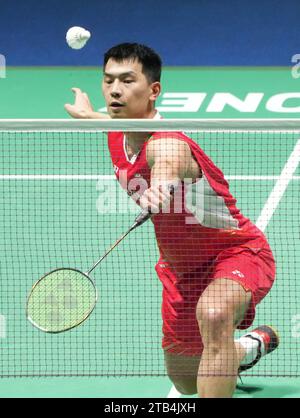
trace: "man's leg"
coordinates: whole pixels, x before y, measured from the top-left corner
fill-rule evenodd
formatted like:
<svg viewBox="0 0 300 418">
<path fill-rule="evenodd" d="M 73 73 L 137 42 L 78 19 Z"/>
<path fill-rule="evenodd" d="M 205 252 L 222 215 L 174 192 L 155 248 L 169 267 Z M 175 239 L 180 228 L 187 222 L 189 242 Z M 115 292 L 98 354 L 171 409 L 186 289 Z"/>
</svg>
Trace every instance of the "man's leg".
<svg viewBox="0 0 300 418">
<path fill-rule="evenodd" d="M 178 354 L 171 353 L 167 351 L 164 351 L 165 364 L 168 376 L 174 385 L 177 390 L 182 394 L 186 395 L 190 395 L 198 393 L 197 388 L 197 382 L 199 366 L 201 357 L 199 356 L 186 356 Z M 238 341 L 235 341 L 235 346 L 239 360 L 241 361 L 245 355 L 245 351 Z"/>
<path fill-rule="evenodd" d="M 227 397 L 232 397 L 235 390 L 239 366 L 242 359 L 245 355 L 245 351 L 241 345 L 235 343 L 234 338 L 234 333 L 238 325 L 243 319 L 251 300 L 251 292 L 246 292 L 244 288 L 239 283 L 229 279 L 224 278 L 213 281 L 205 290 L 198 301 L 196 313 L 200 331 L 204 347 L 198 372 L 197 386 L 199 396 L 212 398 Z"/>
<path fill-rule="evenodd" d="M 235 340 L 235 346 L 239 363 L 244 365 L 240 365 L 240 372 L 253 367 L 258 362 L 261 357 L 274 351 L 279 346 L 279 337 L 278 332 L 271 327 L 266 325 L 264 326 L 260 326 L 242 336 L 239 340 Z M 181 394 L 188 395 L 197 394 L 197 382 L 199 366 L 201 357 L 199 356 L 185 356 L 181 354 L 175 354 L 164 350 L 165 363 L 168 375 L 175 387 Z"/>
<path fill-rule="evenodd" d="M 197 394 L 197 375 L 200 361 L 200 357 L 194 356 L 186 356 L 178 354 L 174 354 L 164 350 L 165 363 L 166 369 L 169 377 L 175 387 L 181 394 L 188 395 Z"/>
</svg>

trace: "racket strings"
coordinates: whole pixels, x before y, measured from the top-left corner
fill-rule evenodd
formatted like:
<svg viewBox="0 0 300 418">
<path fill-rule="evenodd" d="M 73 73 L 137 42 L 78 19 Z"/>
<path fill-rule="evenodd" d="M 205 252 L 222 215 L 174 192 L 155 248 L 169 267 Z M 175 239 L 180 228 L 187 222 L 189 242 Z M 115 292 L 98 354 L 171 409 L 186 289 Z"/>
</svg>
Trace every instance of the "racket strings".
<svg viewBox="0 0 300 418">
<path fill-rule="evenodd" d="M 30 321 L 37 327 L 47 332 L 60 332 L 75 327 L 85 320 L 91 313 L 95 305 L 97 297 L 96 290 L 94 284 L 87 275 L 77 270 L 69 269 L 58 269 L 44 276 L 34 287 L 28 299 L 27 314 Z"/>
</svg>

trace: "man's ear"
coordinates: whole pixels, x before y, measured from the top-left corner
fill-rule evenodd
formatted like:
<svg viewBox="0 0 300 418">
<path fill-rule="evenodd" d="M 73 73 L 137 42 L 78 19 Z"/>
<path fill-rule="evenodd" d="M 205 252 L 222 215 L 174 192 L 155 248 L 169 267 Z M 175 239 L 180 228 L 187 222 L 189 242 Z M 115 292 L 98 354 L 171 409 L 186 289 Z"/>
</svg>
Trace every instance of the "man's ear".
<svg viewBox="0 0 300 418">
<path fill-rule="evenodd" d="M 160 82 L 155 82 L 151 84 L 151 91 L 150 100 L 155 102 L 159 96 L 161 92 L 161 86 Z"/>
</svg>

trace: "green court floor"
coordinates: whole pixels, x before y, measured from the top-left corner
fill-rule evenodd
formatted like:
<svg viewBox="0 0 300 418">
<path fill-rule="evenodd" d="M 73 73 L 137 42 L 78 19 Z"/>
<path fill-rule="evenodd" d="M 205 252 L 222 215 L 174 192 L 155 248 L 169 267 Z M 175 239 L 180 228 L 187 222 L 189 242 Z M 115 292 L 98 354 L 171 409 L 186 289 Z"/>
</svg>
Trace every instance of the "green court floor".
<svg viewBox="0 0 300 418">
<path fill-rule="evenodd" d="M 11 380 L 7 379 L 1 379 L 0 386 L 1 398 L 106 398 L 167 398 L 169 394 L 171 386 L 167 378 L 128 378 L 78 378 L 16 379 Z M 234 398 L 300 398 L 299 379 L 275 378 L 277 379 L 265 378 L 245 378 L 243 385 L 239 384 L 235 393 Z M 186 399 L 191 397 L 181 396 Z"/>
<path fill-rule="evenodd" d="M 154 269 L 158 253 L 151 224 L 145 225 L 128 238 L 95 275 L 100 293 L 100 300 L 91 319 L 76 330 L 60 335 L 46 335 L 33 328 L 26 320 L 24 310 L 28 291 L 35 280 L 51 269 L 67 265 L 83 269 L 89 267 L 118 236 L 127 229 L 137 210 L 121 211 L 120 204 L 128 205 L 127 198 L 123 199 L 112 178 L 113 172 L 103 136 L 87 135 L 5 135 L 0 134 L 0 192 L 3 197 L 0 203 L 0 248 L 2 255 L 0 312 L 2 319 L 0 373 L 0 397 L 169 397 L 172 386 L 165 374 L 161 349 L 161 320 L 160 316 L 161 288 Z M 279 329 L 282 341 L 279 349 L 251 370 L 237 389 L 235 397 L 300 397 L 300 385 L 300 288 L 297 279 L 300 249 L 299 208 L 300 167 L 297 166 L 274 212 L 266 225 L 266 232 L 277 259 L 277 280 L 272 291 L 258 308 L 255 324 L 270 323 Z M 276 185 L 299 140 L 297 135 L 224 136 L 193 134 L 194 138 L 222 169 L 230 180 L 231 190 L 244 214 L 256 222 L 260 217 Z M 99 72 L 95 69 L 25 69 L 8 69 L 6 79 L 0 81 L 4 99 L 0 103 L 0 118 L 65 118 L 63 104 L 72 99 L 68 89 L 75 85 L 90 93 L 97 109 L 104 105 L 99 92 Z M 291 91 L 294 87 L 285 69 L 269 70 L 250 69 L 246 70 L 168 69 L 165 75 L 166 91 L 206 91 L 211 95 L 222 88 L 237 94 L 244 94 L 247 88 L 236 88 L 248 84 L 248 90 L 263 89 L 266 98 L 276 93 L 276 85 L 281 82 L 281 90 Z M 251 117 L 227 108 L 223 115 L 165 112 L 165 117 Z M 270 117 L 262 103 L 255 117 Z M 109 190 L 110 202 L 105 199 Z M 100 375 L 121 376 L 107 378 Z"/>
</svg>

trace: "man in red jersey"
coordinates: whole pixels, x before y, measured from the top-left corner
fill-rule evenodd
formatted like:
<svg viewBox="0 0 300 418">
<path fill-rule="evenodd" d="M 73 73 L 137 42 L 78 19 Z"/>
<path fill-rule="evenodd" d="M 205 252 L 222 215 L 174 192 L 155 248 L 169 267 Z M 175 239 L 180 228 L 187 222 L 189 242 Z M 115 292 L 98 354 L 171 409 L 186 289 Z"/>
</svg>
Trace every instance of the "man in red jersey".
<svg viewBox="0 0 300 418">
<path fill-rule="evenodd" d="M 135 194 L 137 202 L 142 208 L 153 211 L 152 220 L 161 257 L 156 266 L 157 274 L 163 285 L 162 315 L 163 319 L 163 346 L 167 372 L 175 387 L 183 394 L 197 394 L 201 397 L 232 397 L 236 386 L 238 372 L 250 368 L 279 345 L 279 336 L 270 326 L 261 326 L 235 341 L 234 330 L 248 328 L 254 320 L 256 305 L 264 298 L 271 288 L 275 278 L 275 262 L 265 236 L 250 220 L 244 217 L 236 206 L 236 201 L 230 193 L 228 184 L 220 170 L 194 141 L 181 132 L 129 133 L 113 133 L 108 134 L 108 143 L 117 178 L 130 195 Z M 107 106 L 108 115 L 95 112 L 86 93 L 77 88 L 73 89 L 76 103 L 64 105 L 69 114 L 76 118 L 133 118 L 152 119 L 160 117 L 155 108 L 155 103 L 161 91 L 161 58 L 151 49 L 141 44 L 121 44 L 110 49 L 104 56 L 104 75 L 102 87 Z M 134 190 L 129 185 L 137 174 L 145 180 L 147 187 L 143 190 Z M 175 210 L 176 196 L 183 196 L 184 204 Z M 120 174 L 126 173 L 126 183 Z M 193 206 L 195 198 L 199 205 Z"/>
</svg>

